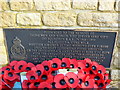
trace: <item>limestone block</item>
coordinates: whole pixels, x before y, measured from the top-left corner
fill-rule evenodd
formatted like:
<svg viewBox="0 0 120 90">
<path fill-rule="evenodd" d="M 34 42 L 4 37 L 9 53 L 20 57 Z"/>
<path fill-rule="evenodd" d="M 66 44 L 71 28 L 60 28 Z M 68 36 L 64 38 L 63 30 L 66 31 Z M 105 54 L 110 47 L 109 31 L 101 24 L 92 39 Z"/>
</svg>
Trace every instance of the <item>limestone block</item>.
<svg viewBox="0 0 120 90">
<path fill-rule="evenodd" d="M 42 24 L 41 19 L 41 14 L 39 13 L 20 13 L 18 14 L 17 15 L 17 23 L 21 25 L 41 25 Z"/>
<path fill-rule="evenodd" d="M 111 73 L 111 79 L 114 80 L 120 80 L 120 70 L 112 70 Z"/>
<path fill-rule="evenodd" d="M 85 12 L 81 12 L 80 14 L 79 12 L 78 19 L 78 25 L 83 26 L 98 27 L 118 27 L 118 13 L 97 13 Z"/>
<path fill-rule="evenodd" d="M 120 0 L 116 0 L 115 10 L 118 11 L 120 11 Z"/>
<path fill-rule="evenodd" d="M 71 0 L 34 0 L 36 9 L 39 10 L 69 10 L 71 8 L 70 1 Z"/>
<path fill-rule="evenodd" d="M 72 26 L 76 25 L 76 14 L 73 12 L 59 12 L 49 13 L 50 12 L 46 13 L 43 15 L 43 21 L 46 26 Z"/>
<path fill-rule="evenodd" d="M 11 12 L 4 12 L 2 13 L 1 11 L 0 16 L 0 27 L 9 26 L 15 26 L 16 24 L 16 14 Z"/>
<path fill-rule="evenodd" d="M 33 0 L 10 0 L 10 4 L 11 10 L 18 10 L 16 11 L 23 10 L 32 10 L 34 5 Z"/>
<path fill-rule="evenodd" d="M 115 0 L 99 0 L 99 10 L 106 11 L 114 10 L 114 8 Z"/>
<path fill-rule="evenodd" d="M 78 9 L 87 10 L 96 10 L 97 9 L 98 1 L 99 0 L 73 0 L 73 4 L 72 5 L 74 9 Z"/>
<path fill-rule="evenodd" d="M 2 11 L 9 10 L 9 6 L 7 0 L 0 0 L 0 11 Z"/>
</svg>

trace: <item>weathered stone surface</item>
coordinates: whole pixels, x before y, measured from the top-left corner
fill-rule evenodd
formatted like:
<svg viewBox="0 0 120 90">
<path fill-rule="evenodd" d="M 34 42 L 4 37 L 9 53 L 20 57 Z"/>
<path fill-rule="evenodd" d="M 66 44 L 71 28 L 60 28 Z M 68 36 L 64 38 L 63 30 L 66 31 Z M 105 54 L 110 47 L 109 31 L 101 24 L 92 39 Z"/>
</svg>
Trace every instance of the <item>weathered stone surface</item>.
<svg viewBox="0 0 120 90">
<path fill-rule="evenodd" d="M 43 21 L 46 26 L 72 26 L 76 25 L 76 14 L 73 12 L 56 12 L 54 13 L 45 13 L 43 16 Z"/>
<path fill-rule="evenodd" d="M 2 13 L 1 11 L 0 16 L 0 25 L 1 27 L 6 26 L 15 26 L 16 22 L 16 14 L 11 12 L 4 12 Z"/>
<path fill-rule="evenodd" d="M 10 0 L 10 4 L 11 10 L 18 10 L 16 11 L 21 10 L 29 10 L 33 9 L 34 3 L 33 5 L 33 0 Z"/>
<path fill-rule="evenodd" d="M 73 0 L 73 4 L 72 5 L 74 9 L 79 9 L 92 10 L 96 10 L 97 9 L 98 1 L 99 0 Z"/>
<path fill-rule="evenodd" d="M 99 0 L 99 10 L 105 11 L 114 10 L 114 6 L 115 0 Z"/>
<path fill-rule="evenodd" d="M 111 81 L 110 86 L 110 88 L 120 88 L 120 81 Z"/>
<path fill-rule="evenodd" d="M 7 55 L 5 46 L 1 45 L 3 46 L 0 46 L 0 66 L 4 65 L 8 63 Z"/>
<path fill-rule="evenodd" d="M 79 12 L 78 19 L 78 24 L 81 26 L 89 26 L 94 27 L 92 26 L 99 27 L 118 27 L 118 14 L 116 13 L 99 13 L 95 12 L 97 13 L 85 12 L 81 12 L 80 14 Z"/>
<path fill-rule="evenodd" d="M 0 11 L 9 10 L 9 6 L 7 0 L 0 0 Z"/>
<path fill-rule="evenodd" d="M 21 25 L 41 25 L 42 24 L 41 21 L 41 14 L 39 13 L 20 13 L 18 14 L 17 15 L 17 23 Z"/>
<path fill-rule="evenodd" d="M 120 0 L 116 0 L 115 10 L 118 11 L 120 11 Z"/>
<path fill-rule="evenodd" d="M 118 34 L 118 40 L 117 45 L 120 49 L 120 31 Z"/>
<path fill-rule="evenodd" d="M 0 66 L 5 65 L 9 62 L 8 61 L 7 55 L 3 54 L 0 54 Z"/>
<path fill-rule="evenodd" d="M 34 0 L 36 9 L 39 10 L 69 10 L 71 8 L 70 1 L 71 0 Z"/>
<path fill-rule="evenodd" d="M 3 45 L 4 45 L 4 40 L 3 31 L 1 27 L 0 30 L 0 46 Z"/>
<path fill-rule="evenodd" d="M 120 70 L 112 70 L 111 73 L 111 79 L 114 80 L 120 80 Z"/>
<path fill-rule="evenodd" d="M 111 64 L 111 68 L 120 68 L 120 48 L 115 47 L 113 57 L 112 56 L 113 59 Z"/>
<path fill-rule="evenodd" d="M 1 45 L 0 48 L 0 54 L 6 54 L 6 50 L 5 46 Z"/>
</svg>

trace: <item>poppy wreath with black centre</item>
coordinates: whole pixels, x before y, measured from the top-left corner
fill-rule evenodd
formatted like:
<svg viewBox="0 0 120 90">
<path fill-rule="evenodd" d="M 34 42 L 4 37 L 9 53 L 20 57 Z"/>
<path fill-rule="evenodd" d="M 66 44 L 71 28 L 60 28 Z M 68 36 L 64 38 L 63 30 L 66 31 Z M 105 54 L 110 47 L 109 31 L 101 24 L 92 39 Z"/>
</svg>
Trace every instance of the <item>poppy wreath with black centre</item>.
<svg viewBox="0 0 120 90">
<path fill-rule="evenodd" d="M 49 61 L 44 61 L 41 63 L 43 66 L 45 71 L 43 72 L 48 73 L 52 70 L 51 69 L 52 61 L 51 60 Z"/>
<path fill-rule="evenodd" d="M 31 82 L 35 82 L 38 78 L 38 74 L 34 71 L 28 71 L 26 74 L 27 79 L 31 81 Z"/>
<path fill-rule="evenodd" d="M 106 72 L 106 70 L 104 66 L 100 65 L 99 64 L 99 68 L 98 66 L 97 69 L 98 73 L 103 74 L 107 73 Z"/>
<path fill-rule="evenodd" d="M 92 64 L 92 62 L 89 58 L 85 58 L 84 61 L 85 66 L 86 68 L 90 68 Z"/>
<path fill-rule="evenodd" d="M 19 61 L 14 67 L 16 73 L 24 72 L 25 70 L 24 66 L 27 66 L 27 62 L 26 62 L 22 60 L 23 61 Z"/>
<path fill-rule="evenodd" d="M 41 89 L 48 90 L 52 88 L 51 84 L 47 82 L 41 82 L 39 86 L 38 85 L 38 89 Z"/>
<path fill-rule="evenodd" d="M 70 62 L 70 68 L 78 68 L 78 63 L 76 59 L 71 59 Z"/>
<path fill-rule="evenodd" d="M 30 84 L 29 87 L 29 88 L 33 89 L 37 89 L 40 84 L 40 82 L 36 82 L 38 81 L 35 82 Z"/>
<path fill-rule="evenodd" d="M 46 81 L 44 82 L 52 83 L 53 81 L 53 76 L 50 74 L 44 74 L 40 77 L 40 81 L 42 82 Z"/>
<path fill-rule="evenodd" d="M 61 67 L 62 69 L 66 68 L 70 68 L 70 58 L 63 58 L 61 63 Z"/>
<path fill-rule="evenodd" d="M 81 84 L 82 88 L 94 88 L 95 81 L 93 80 L 95 79 L 91 79 L 89 78 L 91 77 L 87 76 L 84 82 L 84 83 Z"/>
<path fill-rule="evenodd" d="M 0 74 L 4 75 L 4 72 L 7 71 L 12 71 L 12 68 L 9 66 L 5 66 L 4 68 L 3 66 L 0 70 Z"/>
<path fill-rule="evenodd" d="M 61 69 L 61 60 L 58 58 L 53 58 L 52 61 L 53 62 L 51 66 L 51 70 L 56 70 Z"/>
<path fill-rule="evenodd" d="M 27 72 L 30 71 L 32 67 L 34 67 L 36 66 L 32 63 L 26 63 L 28 64 L 23 66 L 23 71 L 24 69 L 26 73 Z"/>
<path fill-rule="evenodd" d="M 98 69 L 96 69 L 100 66 L 99 65 L 97 62 L 93 61 L 91 66 L 91 70 L 89 70 L 95 74 L 99 73 L 98 72 Z"/>
<path fill-rule="evenodd" d="M 25 88 L 29 88 L 29 87 L 32 82 L 31 82 L 28 80 L 24 80 L 22 83 L 22 88 L 24 89 Z"/>
<path fill-rule="evenodd" d="M 68 72 L 64 78 L 65 81 L 70 88 L 76 88 L 78 86 L 79 80 L 76 74 L 72 72 Z"/>
<path fill-rule="evenodd" d="M 9 71 L 5 71 L 4 76 L 4 78 L 10 81 L 13 81 L 19 78 L 19 77 L 16 73 Z"/>
<path fill-rule="evenodd" d="M 78 73 L 77 75 L 79 80 L 78 87 L 78 88 L 82 88 L 81 84 L 84 83 L 87 76 L 86 74 L 82 73 Z"/>
<path fill-rule="evenodd" d="M 19 61 L 13 60 L 15 61 L 13 61 L 8 65 L 12 67 L 12 70 L 15 70 L 14 67 Z"/>
<path fill-rule="evenodd" d="M 44 72 L 44 68 L 42 64 L 38 64 L 38 65 L 35 66 L 37 67 L 32 67 L 32 71 L 35 71 L 37 74 L 39 78 Z"/>
<path fill-rule="evenodd" d="M 59 74 L 57 75 L 56 75 L 54 79 L 56 89 L 57 88 L 66 88 L 67 86 L 66 81 L 64 79 L 64 75 L 63 74 Z"/>
<path fill-rule="evenodd" d="M 79 73 L 80 69 L 81 70 L 85 69 L 85 66 L 82 62 L 78 61 L 78 69 L 77 67 Z"/>
</svg>

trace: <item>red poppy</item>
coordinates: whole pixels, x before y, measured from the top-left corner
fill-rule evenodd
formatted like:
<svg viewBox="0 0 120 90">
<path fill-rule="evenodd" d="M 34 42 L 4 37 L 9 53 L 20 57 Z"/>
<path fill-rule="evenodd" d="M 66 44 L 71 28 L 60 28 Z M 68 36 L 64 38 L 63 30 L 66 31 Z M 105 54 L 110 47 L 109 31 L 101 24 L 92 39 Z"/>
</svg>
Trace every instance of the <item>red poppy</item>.
<svg viewBox="0 0 120 90">
<path fill-rule="evenodd" d="M 97 83 L 99 88 L 106 88 L 106 86 L 112 81 L 109 79 L 107 80 L 99 80 Z"/>
<path fill-rule="evenodd" d="M 37 76 L 41 76 L 43 74 L 44 70 L 44 68 L 42 64 L 38 64 L 38 65 L 35 66 L 37 67 L 32 67 L 32 71 L 34 71 L 39 75 Z"/>
<path fill-rule="evenodd" d="M 31 70 L 32 67 L 34 67 L 36 66 L 32 63 L 28 63 L 28 64 L 23 66 L 23 70 L 26 72 Z"/>
<path fill-rule="evenodd" d="M 64 75 L 63 74 L 59 74 L 55 76 L 54 81 L 56 83 L 55 86 L 57 88 L 66 88 L 67 86 L 66 81 L 64 79 Z"/>
<path fill-rule="evenodd" d="M 16 82 L 16 79 L 12 81 L 10 81 L 7 79 L 3 77 L 1 79 L 2 83 L 0 84 L 4 85 L 8 85 L 8 87 L 11 86 L 9 87 L 13 87 L 15 82 Z"/>
<path fill-rule="evenodd" d="M 78 73 L 77 75 L 79 80 L 78 87 L 81 88 L 82 88 L 81 84 L 84 83 L 87 76 L 87 75 L 82 73 Z"/>
<path fill-rule="evenodd" d="M 40 79 L 41 82 L 46 81 L 44 82 L 52 83 L 53 81 L 53 76 L 50 74 L 43 74 L 40 78 Z"/>
<path fill-rule="evenodd" d="M 53 58 L 52 61 L 53 62 L 51 66 L 52 71 L 53 70 L 57 70 L 61 68 L 61 60 L 58 58 Z"/>
<path fill-rule="evenodd" d="M 51 60 L 49 61 L 43 61 L 42 64 L 44 68 L 45 72 L 45 73 L 49 73 L 51 71 L 51 67 L 52 61 Z"/>
<path fill-rule="evenodd" d="M 27 62 L 26 62 L 22 60 L 18 62 L 14 67 L 16 73 L 22 72 L 25 71 L 24 65 L 25 66 L 27 66 Z"/>
<path fill-rule="evenodd" d="M 63 58 L 61 63 L 61 67 L 64 68 L 70 68 L 70 58 Z"/>
<path fill-rule="evenodd" d="M 5 71 L 11 71 L 12 70 L 10 66 L 4 66 L 6 67 L 2 67 L 0 70 L 0 74 L 4 74 Z"/>
<path fill-rule="evenodd" d="M 76 74 L 72 72 L 68 72 L 64 78 L 68 86 L 72 88 L 76 88 L 78 86 L 79 80 Z"/>
<path fill-rule="evenodd" d="M 103 74 L 107 73 L 106 72 L 106 70 L 104 66 L 100 65 L 99 65 L 98 69 L 97 67 L 98 73 Z"/>
<path fill-rule="evenodd" d="M 31 83 L 29 80 L 24 80 L 22 83 L 22 88 L 25 89 L 25 88 L 29 88 L 29 87 Z"/>
<path fill-rule="evenodd" d="M 76 59 L 71 59 L 70 62 L 70 68 L 77 68 L 78 67 L 78 63 Z"/>
<path fill-rule="evenodd" d="M 105 83 L 104 82 L 105 86 L 109 85 L 112 80 L 108 79 L 104 81 L 106 82 Z"/>
<path fill-rule="evenodd" d="M 95 83 L 94 80 L 95 79 L 90 79 L 89 76 L 87 76 L 84 82 L 84 83 L 81 84 L 82 88 L 93 88 Z"/>
<path fill-rule="evenodd" d="M 28 71 L 26 74 L 27 79 L 31 81 L 31 82 L 35 82 L 38 78 L 38 74 L 34 71 Z"/>
<path fill-rule="evenodd" d="M 93 61 L 91 67 L 91 72 L 93 72 L 95 74 L 99 73 L 98 72 L 99 64 L 97 62 Z"/>
<path fill-rule="evenodd" d="M 5 71 L 4 76 L 4 78 L 10 81 L 14 81 L 14 80 L 19 78 L 19 77 L 16 73 L 9 71 Z"/>
<path fill-rule="evenodd" d="M 109 78 L 109 74 L 105 73 L 104 76 L 104 80 L 108 80 Z"/>
<path fill-rule="evenodd" d="M 12 70 L 14 70 L 14 66 L 19 62 L 17 61 L 13 61 L 9 64 L 12 68 Z"/>
<path fill-rule="evenodd" d="M 86 58 L 84 59 L 84 63 L 86 67 L 87 68 L 88 68 L 92 65 L 92 61 L 88 58 Z"/>
<path fill-rule="evenodd" d="M 38 81 L 35 82 L 30 84 L 29 88 L 34 89 L 38 88 L 38 87 L 40 84 L 40 82 L 36 82 Z"/>
<path fill-rule="evenodd" d="M 56 70 L 51 71 L 50 73 L 53 77 L 57 75 L 58 71 Z"/>
<path fill-rule="evenodd" d="M 43 82 L 39 84 L 41 85 L 38 86 L 38 89 L 45 89 L 43 90 L 47 89 L 52 88 L 51 84 L 47 82 Z"/>
<path fill-rule="evenodd" d="M 104 80 L 104 76 L 103 75 L 98 73 L 99 74 L 93 75 L 89 75 L 90 79 L 94 79 L 95 83 L 98 83 L 102 80 Z"/>
<path fill-rule="evenodd" d="M 85 69 L 85 65 L 81 62 L 78 62 L 78 71 L 81 70 Z"/>
</svg>

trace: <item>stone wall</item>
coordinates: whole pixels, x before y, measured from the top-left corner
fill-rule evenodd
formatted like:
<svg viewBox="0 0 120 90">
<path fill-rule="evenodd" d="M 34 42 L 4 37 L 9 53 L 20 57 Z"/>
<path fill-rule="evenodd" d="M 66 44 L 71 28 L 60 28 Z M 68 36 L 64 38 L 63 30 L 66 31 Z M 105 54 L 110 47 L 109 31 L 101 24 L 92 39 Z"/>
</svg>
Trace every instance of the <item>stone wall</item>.
<svg viewBox="0 0 120 90">
<path fill-rule="evenodd" d="M 111 75 L 113 82 L 112 80 L 111 85 L 112 87 L 116 87 L 120 86 L 120 39 L 120 0 L 0 0 L 0 66 L 6 65 L 8 63 L 7 58 L 6 50 L 4 42 L 3 31 L 2 29 L 5 28 L 32 28 L 51 29 L 59 29 L 61 28 L 66 29 L 87 29 L 92 30 L 90 29 L 98 30 L 102 30 L 119 31 L 118 40 L 117 40 L 113 56 L 113 61 L 111 66 L 112 70 Z"/>
</svg>

